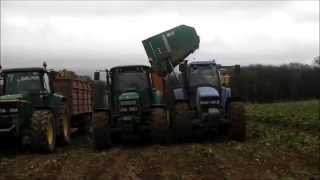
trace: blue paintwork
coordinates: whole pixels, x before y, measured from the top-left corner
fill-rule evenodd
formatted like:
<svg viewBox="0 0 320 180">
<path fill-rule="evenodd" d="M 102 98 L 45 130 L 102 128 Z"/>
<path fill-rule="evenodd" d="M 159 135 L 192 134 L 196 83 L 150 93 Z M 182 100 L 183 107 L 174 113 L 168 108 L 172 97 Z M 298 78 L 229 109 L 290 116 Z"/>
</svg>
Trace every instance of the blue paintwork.
<svg viewBox="0 0 320 180">
<path fill-rule="evenodd" d="M 205 97 L 219 97 L 219 93 L 215 88 L 211 87 L 198 87 L 197 90 L 197 98 L 200 97 L 198 98 Z"/>
<path fill-rule="evenodd" d="M 225 110 L 226 110 L 227 102 L 230 97 L 231 99 L 231 89 L 227 87 L 222 87 L 221 90 L 221 104 L 224 109 Z"/>
<path fill-rule="evenodd" d="M 199 113 L 200 111 L 201 113 L 201 106 L 200 104 L 201 98 L 206 98 L 204 97 L 208 98 L 210 97 L 211 98 L 219 98 L 219 93 L 215 88 L 211 87 L 198 87 L 196 93 L 196 107 Z"/>
<path fill-rule="evenodd" d="M 178 89 L 174 89 L 173 91 L 175 99 L 175 101 L 187 101 L 188 99 L 186 96 L 186 95 L 183 88 L 176 88 Z"/>
</svg>

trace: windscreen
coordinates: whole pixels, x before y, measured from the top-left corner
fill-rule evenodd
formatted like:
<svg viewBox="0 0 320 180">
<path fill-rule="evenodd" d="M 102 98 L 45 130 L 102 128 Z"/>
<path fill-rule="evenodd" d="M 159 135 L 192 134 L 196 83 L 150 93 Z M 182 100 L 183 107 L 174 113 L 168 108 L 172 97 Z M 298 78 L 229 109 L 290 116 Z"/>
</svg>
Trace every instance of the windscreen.
<svg viewBox="0 0 320 180">
<path fill-rule="evenodd" d="M 7 73 L 5 76 L 5 85 L 4 94 L 19 94 L 34 93 L 38 93 L 42 90 L 41 85 L 40 76 L 39 72 L 13 72 L 11 73 Z"/>
<path fill-rule="evenodd" d="M 123 72 L 119 73 L 115 73 L 113 81 L 114 89 L 115 91 L 124 92 L 122 91 L 132 90 L 136 90 L 141 91 L 149 88 L 149 82 L 147 74 L 142 72 Z"/>
<path fill-rule="evenodd" d="M 216 68 L 214 65 L 208 64 L 194 64 L 190 66 L 189 82 L 191 87 L 195 87 L 204 84 L 208 84 L 213 86 L 217 86 L 218 84 L 218 78 Z"/>
</svg>

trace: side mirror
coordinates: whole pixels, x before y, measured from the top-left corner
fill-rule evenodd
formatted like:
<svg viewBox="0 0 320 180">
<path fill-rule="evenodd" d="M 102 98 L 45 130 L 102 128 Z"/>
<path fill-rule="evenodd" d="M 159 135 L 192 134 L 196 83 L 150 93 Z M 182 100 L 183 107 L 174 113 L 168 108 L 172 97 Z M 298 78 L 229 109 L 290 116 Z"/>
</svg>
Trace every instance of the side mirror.
<svg viewBox="0 0 320 180">
<path fill-rule="evenodd" d="M 100 81 L 100 72 L 94 72 L 94 80 L 98 81 L 99 79 Z"/>
<path fill-rule="evenodd" d="M 110 76 L 110 72 L 107 68 L 105 71 L 106 71 L 106 80 L 109 86 Z"/>
<path fill-rule="evenodd" d="M 50 71 L 48 74 L 50 79 L 48 80 L 53 81 L 56 79 L 57 73 L 56 71 Z"/>
<path fill-rule="evenodd" d="M 186 64 L 184 63 L 180 64 L 179 65 L 179 70 L 180 72 L 184 72 L 186 69 Z"/>
<path fill-rule="evenodd" d="M 240 73 L 240 65 L 235 65 L 235 69 L 236 73 Z"/>
<path fill-rule="evenodd" d="M 3 91 L 3 78 L 1 76 L 0 81 L 0 95 L 2 95 Z"/>
<path fill-rule="evenodd" d="M 57 74 L 57 72 L 55 71 L 50 71 L 49 73 L 48 71 L 49 80 L 49 84 L 51 92 L 52 93 L 54 93 L 54 82 L 56 78 Z"/>
</svg>

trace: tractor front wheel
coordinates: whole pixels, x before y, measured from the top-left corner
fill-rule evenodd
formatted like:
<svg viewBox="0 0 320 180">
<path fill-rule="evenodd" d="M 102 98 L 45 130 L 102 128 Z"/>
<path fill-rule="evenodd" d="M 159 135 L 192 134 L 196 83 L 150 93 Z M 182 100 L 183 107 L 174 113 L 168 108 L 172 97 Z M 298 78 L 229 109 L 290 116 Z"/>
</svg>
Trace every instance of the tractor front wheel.
<svg viewBox="0 0 320 180">
<path fill-rule="evenodd" d="M 163 108 L 153 108 L 151 117 L 152 119 L 152 137 L 153 141 L 158 142 L 162 144 L 168 144 L 171 142 L 172 138 L 172 133 L 170 127 L 170 120 L 168 112 Z"/>
<path fill-rule="evenodd" d="M 229 106 L 229 116 L 231 124 L 230 126 L 229 133 L 228 133 L 231 139 L 238 141 L 245 141 L 246 137 L 246 128 L 245 111 L 244 104 L 239 102 L 231 102 Z"/>
<path fill-rule="evenodd" d="M 176 103 L 173 108 L 171 112 L 172 114 L 172 126 L 177 140 L 182 140 L 182 139 L 190 137 L 192 134 L 192 123 L 193 113 L 190 108 L 188 104 L 189 103 Z"/>
<path fill-rule="evenodd" d="M 95 149 L 100 150 L 109 148 L 112 146 L 112 142 L 109 124 L 109 116 L 104 114 L 105 113 L 96 113 L 92 122 L 93 137 L 93 141 Z"/>
<path fill-rule="evenodd" d="M 52 152 L 55 150 L 56 144 L 56 126 L 54 116 L 52 112 L 48 110 L 38 110 L 33 113 L 33 114 L 31 122 L 31 144 L 33 149 L 37 151 Z"/>
</svg>

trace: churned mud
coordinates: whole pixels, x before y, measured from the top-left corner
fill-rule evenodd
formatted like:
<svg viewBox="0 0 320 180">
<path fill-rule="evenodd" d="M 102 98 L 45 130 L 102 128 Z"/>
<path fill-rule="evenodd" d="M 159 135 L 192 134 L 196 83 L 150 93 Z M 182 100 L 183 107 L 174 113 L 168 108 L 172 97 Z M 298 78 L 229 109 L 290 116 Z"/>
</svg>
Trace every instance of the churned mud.
<svg viewBox="0 0 320 180">
<path fill-rule="evenodd" d="M 114 146 L 110 149 L 102 151 L 95 151 L 90 140 L 87 136 L 76 135 L 71 145 L 58 148 L 54 154 L 42 154 L 16 151 L 14 147 L 6 142 L 1 140 L 0 159 L 0 180 L 21 179 L 67 180 L 71 179 L 88 180 L 110 179 L 115 180 L 132 180 L 183 179 L 188 180 L 211 179 L 276 179 L 291 180 L 295 179 L 320 180 L 320 151 L 319 132 L 317 128 L 304 128 L 274 123 L 268 123 L 259 120 L 259 116 L 248 117 L 247 129 L 248 135 L 246 142 L 239 142 L 229 141 L 223 138 L 218 138 L 214 140 L 196 141 L 163 145 L 148 143 L 132 143 Z"/>
</svg>

